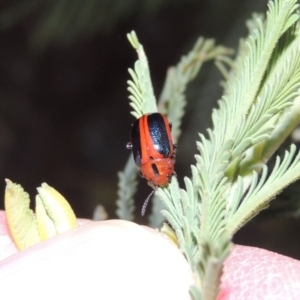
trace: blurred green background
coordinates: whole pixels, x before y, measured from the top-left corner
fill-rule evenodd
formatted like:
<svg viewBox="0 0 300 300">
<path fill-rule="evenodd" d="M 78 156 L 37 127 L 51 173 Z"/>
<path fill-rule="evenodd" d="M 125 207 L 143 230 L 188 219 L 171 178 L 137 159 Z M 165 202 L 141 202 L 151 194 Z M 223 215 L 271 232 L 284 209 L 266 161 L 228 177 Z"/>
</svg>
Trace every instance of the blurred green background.
<svg viewBox="0 0 300 300">
<path fill-rule="evenodd" d="M 103 204 L 108 211 L 110 218 L 114 218 L 117 183 L 117 171 L 122 169 L 129 154 L 125 147 L 129 137 L 130 125 L 134 120 L 129 113 L 128 96 L 126 82 L 129 78 L 127 69 L 133 65 L 137 55 L 127 42 L 126 34 L 134 29 L 145 48 L 150 64 L 152 78 L 156 95 L 160 93 L 168 66 L 176 64 L 182 55 L 188 52 L 198 36 L 212 37 L 225 46 L 236 48 L 240 37 L 248 34 L 244 23 L 253 11 L 265 12 L 267 0 L 125 0 L 2 0 L 0 6 L 0 175 L 4 192 L 4 177 L 21 184 L 34 200 L 35 188 L 45 181 L 59 190 L 70 202 L 78 217 L 91 218 L 96 204 Z M 262 247 L 300 259 L 300 240 L 296 238 L 300 229 L 298 197 L 300 188 L 298 183 L 284 193 L 271 209 L 239 231 L 234 242 Z M 183 122 L 183 133 L 178 145 L 176 169 L 181 184 L 183 176 L 190 176 L 190 164 L 194 163 L 195 143 L 199 131 L 203 132 L 211 125 L 210 114 L 222 92 L 219 84 L 221 77 L 212 64 L 208 64 L 189 88 L 187 112 Z M 144 200 L 151 190 L 142 179 L 137 197 L 137 216 Z M 138 218 L 139 222 L 145 223 L 146 219 Z"/>
</svg>

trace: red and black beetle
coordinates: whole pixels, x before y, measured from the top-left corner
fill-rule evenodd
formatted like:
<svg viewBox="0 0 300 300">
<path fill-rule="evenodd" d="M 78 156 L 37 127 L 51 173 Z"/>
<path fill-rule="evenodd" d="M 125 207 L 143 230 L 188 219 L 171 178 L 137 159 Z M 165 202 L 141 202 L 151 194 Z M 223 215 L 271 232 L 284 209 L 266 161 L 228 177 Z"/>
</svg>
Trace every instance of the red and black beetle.
<svg viewBox="0 0 300 300">
<path fill-rule="evenodd" d="M 171 125 L 166 117 L 158 112 L 144 115 L 133 123 L 131 131 L 131 141 L 127 144 L 127 148 L 133 150 L 133 156 L 136 164 L 140 169 L 140 175 L 147 180 L 150 184 L 156 187 L 161 187 L 165 186 L 169 183 L 174 172 L 174 159 L 175 155 L 174 151 L 175 147 L 173 144 L 171 132 Z"/>
</svg>

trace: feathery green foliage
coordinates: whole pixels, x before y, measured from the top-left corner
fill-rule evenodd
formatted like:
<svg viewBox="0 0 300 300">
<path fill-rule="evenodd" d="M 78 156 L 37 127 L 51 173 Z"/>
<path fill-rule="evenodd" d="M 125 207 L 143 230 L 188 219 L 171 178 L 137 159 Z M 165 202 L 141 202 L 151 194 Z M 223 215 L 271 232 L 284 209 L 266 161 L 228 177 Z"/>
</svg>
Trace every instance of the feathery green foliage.
<svg viewBox="0 0 300 300">
<path fill-rule="evenodd" d="M 117 207 L 116 213 L 119 218 L 123 220 L 133 221 L 134 217 L 134 196 L 137 188 L 136 173 L 137 173 L 135 164 L 134 164 L 132 156 L 130 156 L 123 171 L 118 173 L 119 180 L 118 187 L 118 200 L 116 201 Z"/>
<path fill-rule="evenodd" d="M 257 172 L 253 170 L 252 181 L 249 189 L 242 195 L 243 187 L 243 182 L 242 177 L 239 177 L 237 183 L 239 192 L 237 192 L 228 212 L 228 223 L 227 228 L 232 235 L 249 220 L 251 219 L 261 210 L 268 206 L 269 202 L 288 185 L 300 178 L 300 151 L 295 158 L 296 146 L 291 144 L 290 152 L 286 151 L 284 158 L 282 162 L 279 157 L 277 157 L 275 166 L 268 178 L 267 177 L 267 172 L 268 168 L 264 164 L 262 171 L 260 179 Z"/>
<path fill-rule="evenodd" d="M 231 50 L 222 46 L 217 46 L 213 40 L 200 37 L 196 42 L 193 48 L 187 55 L 183 56 L 178 64 L 168 69 L 166 78 L 163 89 L 158 101 L 158 110 L 168 116 L 168 119 L 172 121 L 172 134 L 174 141 L 178 141 L 181 132 L 180 130 L 181 122 L 186 104 L 186 99 L 185 92 L 188 85 L 196 76 L 200 71 L 203 63 L 212 60 L 221 61 L 226 60 L 227 55 L 232 54 Z M 133 31 L 128 37 L 130 42 L 137 51 L 139 59 L 135 64 L 135 71 L 128 69 L 133 79 L 134 80 L 128 82 L 128 89 L 131 94 L 129 97 L 131 106 L 137 110 L 131 113 L 137 118 L 146 113 L 157 111 L 155 99 L 153 93 L 147 59 L 142 46 L 139 43 L 136 35 Z M 131 214 L 130 221 L 134 217 L 131 215 L 134 204 L 133 198 L 136 190 L 138 169 L 131 158 L 131 153 L 123 172 L 119 172 L 119 185 L 117 205 L 117 214 L 119 218 L 128 220 L 128 214 Z M 161 213 L 163 206 L 161 201 L 154 195 L 152 202 L 152 211 L 149 220 L 149 225 L 154 228 L 160 228 L 165 219 Z M 128 173 L 129 169 L 131 173 Z M 153 106 L 154 102 L 155 108 Z"/>
<path fill-rule="evenodd" d="M 144 51 L 143 46 L 139 42 L 137 38 L 136 34 L 133 30 L 127 37 L 129 41 L 138 54 L 139 60 L 135 62 L 134 70 L 130 69 L 128 70 L 132 78 L 132 80 L 127 81 L 128 85 L 128 90 L 130 93 L 129 99 L 131 100 L 130 105 L 134 110 L 130 113 L 137 118 L 138 118 L 145 114 L 150 113 L 157 112 L 156 101 L 153 90 L 151 81 L 149 68 L 147 58 Z"/>
<path fill-rule="evenodd" d="M 204 63 L 213 60 L 220 63 L 224 61 L 228 61 L 228 55 L 232 54 L 232 50 L 215 44 L 214 40 L 200 37 L 196 42 L 193 48 L 187 55 L 183 56 L 178 64 L 168 69 L 166 78 L 161 95 L 158 102 L 158 110 L 162 113 L 166 114 L 168 118 L 172 123 L 172 134 L 174 142 L 177 143 L 180 137 L 181 132 L 180 128 L 183 116 L 185 112 L 185 107 L 187 102 L 185 93 L 189 83 L 197 76 L 201 70 Z M 152 202 L 152 210 L 149 219 L 149 225 L 154 228 L 161 228 L 164 218 L 161 212 L 163 205 L 156 195 L 154 196 Z"/>
<path fill-rule="evenodd" d="M 177 142 L 179 138 L 181 131 L 180 129 L 182 118 L 185 112 L 186 100 L 185 92 L 188 85 L 199 73 L 204 63 L 213 60 L 217 62 L 222 62 L 223 60 L 227 60 L 228 55 L 232 54 L 232 50 L 215 44 L 214 40 L 200 37 L 188 54 L 183 56 L 178 64 L 168 69 L 166 78 L 161 95 L 160 95 L 158 103 L 158 108 L 160 112 L 166 114 L 171 121 L 172 119 L 172 133 L 174 141 Z"/>
<path fill-rule="evenodd" d="M 285 139 L 300 122 L 299 92 L 300 88 L 300 42 L 298 7 L 296 0 L 275 0 L 269 2 L 266 18 L 255 15 L 250 23 L 250 34 L 241 44 L 236 60 L 232 62 L 227 58 L 218 63 L 228 80 L 224 85 L 224 94 L 219 103 L 219 107 L 212 112 L 213 129 L 208 129 L 208 137 L 201 134 L 197 146 L 199 152 L 196 156 L 196 165 L 192 167 L 192 177 L 184 179 L 186 189 L 180 189 L 175 175 L 167 188 L 158 188 L 156 193 L 163 203 L 162 215 L 166 218 L 176 234 L 179 246 L 195 274 L 195 284 L 190 291 L 194 299 L 215 299 L 219 293 L 221 276 L 223 271 L 223 263 L 229 253 L 232 236 L 237 230 L 266 207 L 273 198 L 289 184 L 300 178 L 300 153 L 296 154 L 296 147 L 292 144 L 289 152 L 287 150 L 283 159 L 277 158 L 274 169 L 268 173 L 267 161 Z M 140 88 L 145 85 L 137 67 L 135 71 L 133 94 L 135 117 L 144 113 L 143 92 Z M 174 116 L 181 118 L 185 102 L 182 102 L 184 89 L 179 89 L 178 102 L 174 107 Z M 162 109 L 169 116 L 168 108 L 173 106 L 169 105 Z M 174 132 L 179 135 L 180 120 Z M 229 71 L 224 67 L 223 62 L 232 67 Z M 186 82 L 178 75 L 178 81 Z M 167 84 L 165 89 L 173 85 Z M 194 74 L 192 68 L 189 74 Z"/>
</svg>

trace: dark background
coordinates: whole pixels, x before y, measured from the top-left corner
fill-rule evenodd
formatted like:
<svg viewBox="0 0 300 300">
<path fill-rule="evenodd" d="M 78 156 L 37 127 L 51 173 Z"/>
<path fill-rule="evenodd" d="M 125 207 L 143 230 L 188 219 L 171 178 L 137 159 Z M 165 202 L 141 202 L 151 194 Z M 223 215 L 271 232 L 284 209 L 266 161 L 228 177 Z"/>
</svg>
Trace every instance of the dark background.
<svg viewBox="0 0 300 300">
<path fill-rule="evenodd" d="M 78 217 L 91 218 L 95 206 L 100 203 L 105 206 L 111 218 L 114 218 L 117 183 L 117 172 L 123 168 L 129 154 L 125 147 L 129 137 L 130 124 L 135 120 L 129 115 L 128 95 L 126 82 L 129 78 L 127 70 L 136 61 L 136 54 L 127 41 L 126 34 L 134 29 L 145 49 L 149 60 L 155 92 L 158 96 L 164 80 L 167 67 L 176 64 L 182 55 L 188 51 L 199 36 L 212 37 L 225 46 L 236 48 L 240 37 L 246 35 L 245 21 L 253 11 L 265 12 L 267 0 L 171 0 L 167 1 L 113 0 L 33 0 L 1 1 L 0 7 L 0 175 L 4 192 L 4 177 L 20 183 L 33 199 L 37 188 L 43 181 L 56 188 L 69 200 Z M 221 76 L 208 64 L 189 88 L 187 112 L 183 122 L 183 133 L 178 145 L 176 168 L 179 180 L 190 175 L 190 164 L 194 163 L 195 143 L 199 131 L 204 132 L 211 124 L 210 113 L 222 93 L 219 83 Z M 280 205 L 239 231 L 234 242 L 262 247 L 300 259 L 298 232 L 300 228 L 297 217 L 297 206 L 292 206 L 285 215 L 279 213 L 286 210 Z M 150 191 L 145 181 L 141 181 L 138 197 L 142 203 Z M 297 186 L 285 197 L 290 199 L 289 195 L 297 195 Z M 281 198 L 281 203 L 285 203 L 285 198 Z"/>
</svg>

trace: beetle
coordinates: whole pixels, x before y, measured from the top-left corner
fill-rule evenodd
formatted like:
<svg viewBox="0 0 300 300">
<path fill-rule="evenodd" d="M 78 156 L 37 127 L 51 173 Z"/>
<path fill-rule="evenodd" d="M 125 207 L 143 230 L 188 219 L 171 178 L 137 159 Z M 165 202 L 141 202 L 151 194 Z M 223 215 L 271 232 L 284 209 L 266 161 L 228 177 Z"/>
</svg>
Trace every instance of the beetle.
<svg viewBox="0 0 300 300">
<path fill-rule="evenodd" d="M 146 114 L 139 118 L 132 124 L 130 141 L 127 145 L 127 149 L 132 149 L 135 163 L 140 169 L 140 175 L 148 181 L 149 185 L 153 186 L 154 188 L 167 186 L 175 172 L 174 171 L 175 146 L 173 143 L 171 132 L 171 124 L 165 116 L 159 113 L 152 113 L 150 114 Z"/>
</svg>

